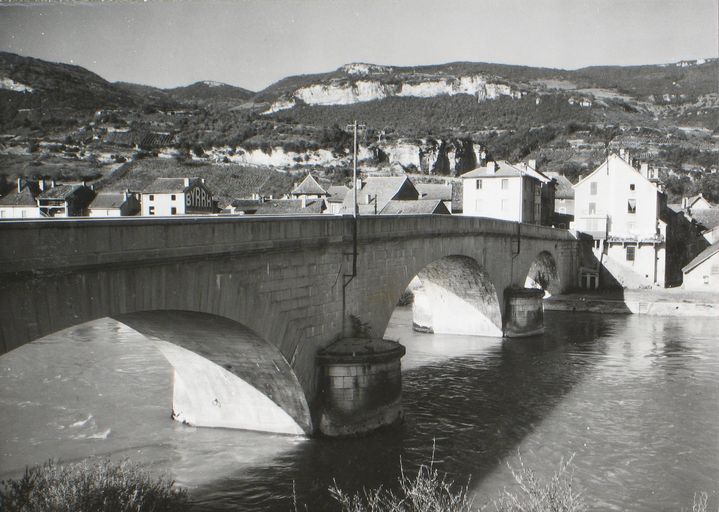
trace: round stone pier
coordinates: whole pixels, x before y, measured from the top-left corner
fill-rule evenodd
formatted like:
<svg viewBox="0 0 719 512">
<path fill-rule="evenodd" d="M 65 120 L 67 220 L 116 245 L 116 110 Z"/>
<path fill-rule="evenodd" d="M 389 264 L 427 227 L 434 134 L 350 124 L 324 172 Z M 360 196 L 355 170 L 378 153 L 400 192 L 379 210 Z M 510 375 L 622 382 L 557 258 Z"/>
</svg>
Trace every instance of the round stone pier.
<svg viewBox="0 0 719 512">
<path fill-rule="evenodd" d="M 509 337 L 524 337 L 538 335 L 544 333 L 543 314 L 543 301 L 544 291 L 536 288 L 510 288 L 505 291 L 506 301 L 505 323 L 504 330 L 504 336 Z"/>
<path fill-rule="evenodd" d="M 321 433 L 328 436 L 348 436 L 364 434 L 374 430 L 400 421 L 403 413 L 401 405 L 401 358 L 405 353 L 405 348 L 397 342 L 374 338 L 345 338 L 318 352 L 320 379 L 323 406 L 319 428 Z"/>
</svg>

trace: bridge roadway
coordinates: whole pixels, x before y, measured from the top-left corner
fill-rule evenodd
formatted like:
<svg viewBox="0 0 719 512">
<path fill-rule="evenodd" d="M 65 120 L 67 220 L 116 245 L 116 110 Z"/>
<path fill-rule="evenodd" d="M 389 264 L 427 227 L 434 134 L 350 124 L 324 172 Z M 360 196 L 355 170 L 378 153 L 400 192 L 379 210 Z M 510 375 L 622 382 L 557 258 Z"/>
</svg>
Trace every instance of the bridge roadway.
<svg viewBox="0 0 719 512">
<path fill-rule="evenodd" d="M 363 324 L 374 337 L 383 335 L 397 301 L 416 275 L 423 286 L 416 291 L 415 322 L 436 332 L 487 334 L 487 327 L 502 334 L 506 291 L 511 287 L 523 286 L 528 274 L 556 292 L 576 286 L 580 247 L 570 231 L 483 218 L 435 216 L 362 216 L 358 226 L 357 275 L 342 289 L 352 271 L 353 225 L 352 217 L 326 216 L 288 217 L 207 217 L 24 220 L 0 222 L 0 354 L 54 332 L 102 317 L 113 317 L 151 338 L 175 367 L 175 401 L 204 400 L 205 424 L 293 433 L 314 433 L 321 407 L 317 353 L 338 339 L 352 334 L 353 325 Z M 202 425 L 201 421 L 175 409 L 176 418 Z M 197 390 L 218 385 L 227 389 L 211 390 L 198 399 Z"/>
</svg>

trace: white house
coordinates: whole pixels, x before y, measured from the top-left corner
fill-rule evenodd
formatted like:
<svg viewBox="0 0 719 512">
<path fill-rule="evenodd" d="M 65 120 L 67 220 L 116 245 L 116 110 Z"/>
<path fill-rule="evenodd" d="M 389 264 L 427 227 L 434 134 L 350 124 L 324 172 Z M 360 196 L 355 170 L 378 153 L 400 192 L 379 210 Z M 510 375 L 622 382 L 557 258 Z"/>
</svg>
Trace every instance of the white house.
<svg viewBox="0 0 719 512">
<path fill-rule="evenodd" d="M 715 291 L 719 290 L 719 242 L 715 242 L 698 255 L 686 266 L 682 269 L 683 275 L 683 282 L 682 287 L 689 290 L 698 291 Z"/>
<path fill-rule="evenodd" d="M 146 216 L 166 216 L 209 213 L 214 212 L 214 203 L 212 194 L 204 183 L 204 179 L 198 178 L 158 178 L 147 187 L 141 194 L 141 215 Z"/>
<path fill-rule="evenodd" d="M 33 183 L 29 183 L 18 177 L 17 184 L 17 188 L 0 199 L 0 219 L 19 218 L 37 218 L 41 217 L 40 211 L 37 204 L 36 197 L 38 191 L 35 187 Z"/>
<path fill-rule="evenodd" d="M 98 194 L 88 207 L 88 215 L 91 217 L 108 217 L 129 216 L 136 215 L 140 210 L 140 202 L 135 194 L 127 190 L 123 192 L 102 192 Z"/>
<path fill-rule="evenodd" d="M 548 224 L 554 208 L 554 181 L 536 170 L 532 162 L 528 165 L 521 164 L 512 165 L 504 161 L 490 161 L 483 166 L 462 175 L 463 197 L 463 215 L 487 217 L 519 222 L 539 224 Z"/>
<path fill-rule="evenodd" d="M 290 197 L 297 199 L 320 199 L 328 196 L 328 192 L 315 180 L 311 174 L 307 174 L 304 180 L 290 192 Z"/>
<path fill-rule="evenodd" d="M 666 197 L 659 187 L 653 171 L 643 164 L 641 172 L 617 155 L 612 153 L 597 169 L 574 185 L 575 197 L 575 218 L 571 228 L 593 235 L 594 241 L 594 254 L 602 266 L 604 286 L 612 284 L 628 288 L 634 288 L 656 285 L 664 286 L 666 274 L 666 222 L 659 217 L 666 205 Z"/>
<path fill-rule="evenodd" d="M 327 190 L 328 195 L 325 199 L 327 206 L 326 213 L 333 214 L 341 214 L 343 203 L 350 189 L 342 184 L 338 186 L 330 186 Z"/>
</svg>

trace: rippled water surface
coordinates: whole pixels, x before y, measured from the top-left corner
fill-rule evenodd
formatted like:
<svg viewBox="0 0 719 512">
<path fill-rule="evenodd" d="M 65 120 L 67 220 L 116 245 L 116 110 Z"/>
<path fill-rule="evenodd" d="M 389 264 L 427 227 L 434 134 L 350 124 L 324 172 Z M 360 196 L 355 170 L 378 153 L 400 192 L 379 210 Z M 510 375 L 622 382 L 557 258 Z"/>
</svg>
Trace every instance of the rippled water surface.
<svg viewBox="0 0 719 512">
<path fill-rule="evenodd" d="M 534 339 L 506 339 L 418 334 L 411 331 L 411 312 L 398 308 L 385 335 L 408 346 L 403 363 L 405 423 L 365 438 L 346 440 L 318 440 L 216 429 L 196 429 L 171 421 L 171 368 L 155 348 L 135 331 L 106 318 L 40 340 L 0 357 L 0 478 L 19 475 L 26 464 L 39 463 L 51 457 L 72 460 L 95 454 L 137 460 L 157 473 L 167 472 L 190 491 L 198 510 L 290 510 L 293 481 L 299 502 L 312 510 L 331 510 L 327 488 L 334 481 L 348 490 L 397 482 L 400 460 L 409 471 L 434 456 L 441 469 L 463 484 L 471 476 L 470 486 L 481 504 L 513 482 L 507 465 L 518 465 L 517 453 L 542 475 L 550 476 L 562 459 L 574 455 L 575 477 L 592 510 L 656 511 L 690 509 L 694 492 L 708 491 L 716 511 L 719 476 L 719 319 L 698 319 L 546 313 L 547 333 Z"/>
</svg>

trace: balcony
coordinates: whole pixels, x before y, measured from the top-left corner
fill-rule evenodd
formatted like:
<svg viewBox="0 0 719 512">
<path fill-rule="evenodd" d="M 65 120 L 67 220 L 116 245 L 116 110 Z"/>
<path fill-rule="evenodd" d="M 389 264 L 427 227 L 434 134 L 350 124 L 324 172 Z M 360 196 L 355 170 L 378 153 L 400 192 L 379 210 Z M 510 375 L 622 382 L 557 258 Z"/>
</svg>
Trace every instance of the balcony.
<svg viewBox="0 0 719 512">
<path fill-rule="evenodd" d="M 605 239 L 607 232 L 607 216 L 589 215 L 591 216 L 575 216 L 575 219 L 571 226 L 572 229 L 592 235 L 596 239 Z"/>
</svg>

